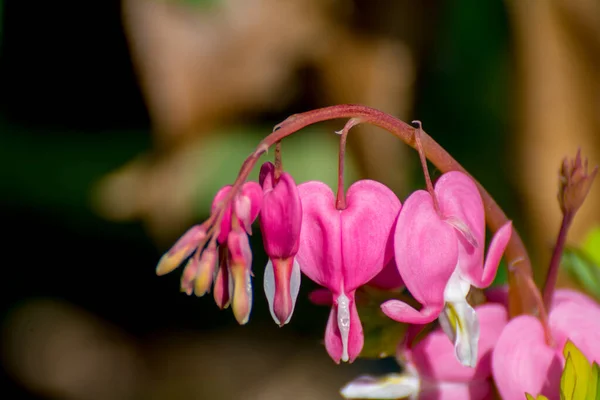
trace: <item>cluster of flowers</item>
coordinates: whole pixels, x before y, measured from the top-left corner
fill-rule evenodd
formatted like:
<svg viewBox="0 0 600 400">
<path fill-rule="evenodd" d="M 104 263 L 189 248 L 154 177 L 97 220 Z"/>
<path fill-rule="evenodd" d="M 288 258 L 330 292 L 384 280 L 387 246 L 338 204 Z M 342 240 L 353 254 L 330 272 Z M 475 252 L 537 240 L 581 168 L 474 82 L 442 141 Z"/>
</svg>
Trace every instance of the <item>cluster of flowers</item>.
<svg viewBox="0 0 600 400">
<path fill-rule="evenodd" d="M 390 189 L 375 180 L 361 180 L 351 185 L 346 193 L 339 186 L 337 196 L 325 183 L 313 181 L 297 185 L 291 175 L 281 169 L 281 164 L 266 162 L 261 168 L 258 182 L 245 182 L 245 178 L 221 189 L 214 198 L 211 217 L 207 221 L 188 230 L 160 260 L 156 270 L 160 276 L 187 262 L 181 280 L 181 291 L 202 296 L 212 290 L 217 306 L 226 308 L 230 305 L 239 324 L 248 323 L 252 305 L 252 253 L 248 239 L 252 223 L 258 218 L 268 260 L 264 275 L 264 289 L 274 321 L 282 327 L 291 319 L 303 274 L 322 287 L 310 295 L 313 302 L 331 305 L 324 341 L 327 352 L 335 362 L 354 361 L 359 355 L 364 344 L 363 332 L 355 301 L 355 292 L 364 284 L 386 289 L 406 288 L 421 307 L 417 310 L 407 303 L 393 299 L 380 304 L 382 312 L 393 320 L 409 324 L 415 333 L 424 325 L 439 320 L 439 328 L 420 341 L 404 340 L 399 343 L 397 357 L 405 367 L 405 373 L 381 378 L 362 377 L 344 387 L 341 394 L 347 398 L 413 398 L 486 399 L 492 394 L 492 378 L 503 399 L 523 399 L 526 392 L 556 398 L 564 359 L 560 350 L 568 338 L 591 360 L 600 361 L 600 305 L 576 292 L 556 291 L 545 324 L 528 314 L 508 319 L 508 297 L 506 288 L 487 291 L 488 302 L 473 308 L 466 299 L 472 287 L 483 289 L 490 287 L 513 231 L 510 220 L 495 231 L 484 259 L 486 210 L 477 185 L 467 174 L 457 171 L 446 172 L 432 186 L 425 169 L 428 190 L 416 190 L 402 203 Z"/>
</svg>

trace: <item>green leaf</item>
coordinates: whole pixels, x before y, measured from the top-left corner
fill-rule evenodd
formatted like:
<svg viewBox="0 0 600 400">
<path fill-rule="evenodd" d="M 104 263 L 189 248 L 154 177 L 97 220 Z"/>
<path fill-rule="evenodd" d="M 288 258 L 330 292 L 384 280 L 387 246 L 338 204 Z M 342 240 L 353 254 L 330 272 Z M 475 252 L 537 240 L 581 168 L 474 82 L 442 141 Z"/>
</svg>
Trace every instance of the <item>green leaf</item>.
<svg viewBox="0 0 600 400">
<path fill-rule="evenodd" d="M 591 398 L 587 396 L 592 376 L 594 370 L 585 356 L 569 339 L 563 349 L 563 354 L 566 359 L 565 367 L 561 379 L 561 399 L 570 400 L 586 400 Z M 593 392 L 597 391 L 594 387 Z M 595 385 L 597 387 L 597 379 Z"/>
<path fill-rule="evenodd" d="M 600 226 L 592 229 L 585 239 L 583 244 L 582 249 L 590 258 L 596 265 L 596 266 L 600 266 Z"/>
<path fill-rule="evenodd" d="M 576 283 L 581 287 L 589 294 L 600 300 L 600 267 L 589 255 L 587 251 L 581 249 L 571 248 L 566 248 L 561 259 L 562 266 Z"/>
<path fill-rule="evenodd" d="M 539 395 L 536 397 L 535 397 L 528 393 L 526 393 L 526 399 L 529 400 L 548 400 L 548 398 L 547 397 L 543 395 Z"/>
<path fill-rule="evenodd" d="M 587 386 L 587 390 L 585 399 L 594 400 L 600 400 L 600 389 L 599 385 L 600 379 L 600 368 L 596 362 L 594 362 L 591 368 Z"/>
<path fill-rule="evenodd" d="M 572 359 L 570 355 L 569 355 L 566 360 L 565 366 L 561 377 L 560 394 L 561 400 L 574 400 L 574 394 L 576 382 L 577 378 L 574 364 Z"/>
</svg>

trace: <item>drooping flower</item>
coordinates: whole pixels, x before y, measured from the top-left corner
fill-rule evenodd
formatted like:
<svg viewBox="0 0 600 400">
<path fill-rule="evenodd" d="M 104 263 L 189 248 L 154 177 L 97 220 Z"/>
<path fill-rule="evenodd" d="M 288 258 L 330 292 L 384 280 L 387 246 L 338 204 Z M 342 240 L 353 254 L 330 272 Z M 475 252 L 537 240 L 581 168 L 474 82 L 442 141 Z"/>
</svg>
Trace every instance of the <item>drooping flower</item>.
<svg viewBox="0 0 600 400">
<path fill-rule="evenodd" d="M 545 395 L 549 400 L 559 400 L 560 379 L 565 362 L 563 350 L 565 344 L 568 339 L 592 362 L 600 362 L 600 306 L 590 298 L 578 292 L 560 289 L 555 292 L 548 316 L 548 326 L 554 343 L 548 344 L 546 334 L 540 320 L 528 315 L 521 315 L 511 320 L 502 332 L 493 353 L 492 366 L 494 379 L 499 392 L 503 399 L 510 400 L 523 399 L 525 393 Z M 497 299 L 504 300 L 499 295 Z"/>
<path fill-rule="evenodd" d="M 412 399 L 449 399 L 481 400 L 491 398 L 492 391 L 490 379 L 491 375 L 491 353 L 507 321 L 507 313 L 505 308 L 498 304 L 483 304 L 475 309 L 481 326 L 481 332 L 478 344 L 478 354 L 474 369 L 461 365 L 455 357 L 453 347 L 441 328 L 432 332 L 411 349 L 406 349 L 402 343 L 398 349 L 398 361 L 406 367 L 404 374 L 393 374 L 378 378 L 366 376 L 361 377 L 342 388 L 341 392 L 344 397 L 350 399 L 395 399 L 408 397 Z"/>
<path fill-rule="evenodd" d="M 251 273 L 252 255 L 249 244 L 247 234 L 251 234 L 251 224 L 258 216 L 262 202 L 262 190 L 257 182 L 246 182 L 241 188 L 239 193 L 227 204 L 223 204 L 233 186 L 229 185 L 219 190 L 213 201 L 211 218 L 203 224 L 191 227 L 160 260 L 156 271 L 159 276 L 172 271 L 188 259 L 181 280 L 181 290 L 189 295 L 193 292 L 198 296 L 204 296 L 214 284 L 214 298 L 219 308 L 227 308 L 232 301 L 235 318 L 242 325 L 248 321 L 252 304 Z"/>
<path fill-rule="evenodd" d="M 374 181 L 362 180 L 353 184 L 347 192 L 345 209 L 336 209 L 336 201 L 330 188 L 323 183 L 314 181 L 303 184 L 298 187 L 303 209 L 303 220 L 297 257 L 303 273 L 318 284 L 328 289 L 331 293 L 333 302 L 325 334 L 325 346 L 334 362 L 353 361 L 361 351 L 364 341 L 362 330 L 354 299 L 355 290 L 378 274 L 393 256 L 389 242 L 391 230 L 402 205 L 391 190 L 382 184 Z"/>
<path fill-rule="evenodd" d="M 301 276 L 300 267 L 295 257 L 299 247 L 302 218 L 302 206 L 296 184 L 290 174 L 283 172 L 277 180 L 275 176 L 275 166 L 268 161 L 261 168 L 259 181 L 264 192 L 262 210 L 259 218 L 265 250 L 269 259 L 265 269 L 264 282 L 264 288 L 271 314 L 275 322 L 281 326 L 289 322 L 293 312 L 300 285 Z"/>
<path fill-rule="evenodd" d="M 381 305 L 383 312 L 396 321 L 418 324 L 426 324 L 440 317 L 440 323 L 449 337 L 454 343 L 457 357 L 464 365 L 473 366 L 477 356 L 477 344 L 479 329 L 476 313 L 466 300 L 471 285 L 480 288 L 488 287 L 493 281 L 502 255 L 511 236 L 512 228 L 510 221 L 499 229 L 492 239 L 484 263 L 485 219 L 482 199 L 473 180 L 461 172 L 453 171 L 442 175 L 436 184 L 434 190 L 438 206 L 430 193 L 422 190 L 414 192 L 406 201 L 398 219 L 395 232 L 395 258 L 400 275 L 411 294 L 424 307 L 418 311 L 400 300 L 390 300 Z"/>
</svg>

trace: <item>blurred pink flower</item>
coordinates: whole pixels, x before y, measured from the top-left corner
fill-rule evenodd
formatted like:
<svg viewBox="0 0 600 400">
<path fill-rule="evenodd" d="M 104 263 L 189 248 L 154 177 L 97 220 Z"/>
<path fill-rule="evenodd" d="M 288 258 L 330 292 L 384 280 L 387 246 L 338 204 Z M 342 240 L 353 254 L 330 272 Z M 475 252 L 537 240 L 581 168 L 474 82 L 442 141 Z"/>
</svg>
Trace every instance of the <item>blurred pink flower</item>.
<svg viewBox="0 0 600 400">
<path fill-rule="evenodd" d="M 521 315 L 511 320 L 503 331 L 494 350 L 492 363 L 494 380 L 503 399 L 508 400 L 523 399 L 526 392 L 534 395 L 543 394 L 551 400 L 559 399 L 560 380 L 565 361 L 562 351 L 567 339 L 571 340 L 591 362 L 600 362 L 600 306 L 586 295 L 570 290 L 556 290 L 548 317 L 550 331 L 554 342 L 552 346 L 547 343 L 545 332 L 539 320 L 529 315 Z M 502 295 L 506 291 L 496 290 L 491 297 L 501 301 L 505 299 Z"/>
<path fill-rule="evenodd" d="M 398 359 L 405 367 L 404 374 L 393 374 L 382 378 L 362 377 L 346 385 L 341 391 L 344 398 L 357 399 L 394 399 L 408 397 L 412 399 L 430 400 L 449 399 L 481 400 L 492 398 L 491 371 L 491 355 L 496 342 L 507 322 L 507 313 L 505 308 L 498 304 L 487 304 L 476 307 L 475 311 L 480 322 L 481 330 L 476 362 L 474 368 L 464 366 L 459 363 L 454 354 L 454 349 L 441 328 L 432 332 L 411 349 L 405 349 L 403 345 L 399 346 Z"/>
<path fill-rule="evenodd" d="M 290 174 L 283 172 L 277 180 L 275 176 L 275 166 L 268 161 L 261 168 L 259 181 L 263 190 L 263 201 L 261 213 L 259 218 L 265 251 L 269 259 L 265 269 L 264 280 L 264 288 L 272 317 L 277 324 L 282 326 L 288 322 L 292 315 L 299 290 L 301 277 L 300 267 L 295 258 L 299 247 L 302 218 L 302 206 L 296 184 Z"/>
</svg>

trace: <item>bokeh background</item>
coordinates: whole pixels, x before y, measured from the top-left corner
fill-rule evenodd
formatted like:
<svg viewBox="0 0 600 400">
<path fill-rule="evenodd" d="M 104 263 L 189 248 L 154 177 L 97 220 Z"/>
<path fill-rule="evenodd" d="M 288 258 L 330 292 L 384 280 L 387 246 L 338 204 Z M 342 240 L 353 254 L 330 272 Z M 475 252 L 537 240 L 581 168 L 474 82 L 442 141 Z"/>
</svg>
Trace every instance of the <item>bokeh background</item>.
<svg viewBox="0 0 600 400">
<path fill-rule="evenodd" d="M 205 218 L 217 188 L 233 181 L 242 162 L 262 137 L 290 114 L 339 103 L 363 103 L 407 120 L 420 119 L 425 129 L 483 183 L 513 219 L 529 245 L 539 281 L 543 275 L 560 217 L 556 196 L 559 162 L 580 147 L 594 165 L 600 162 L 600 6 L 596 0 L 284 0 L 106 0 L 102 2 L 7 0 L 0 2 L 0 218 L 2 230 L 1 327 L 2 392 L 14 398 L 83 400 L 108 399 L 332 399 L 345 381 L 358 374 L 394 369 L 394 360 L 360 360 L 351 365 L 334 366 L 321 344 L 328 310 L 309 304 L 305 295 L 313 286 L 305 280 L 292 322 L 282 330 L 272 322 L 262 292 L 262 267 L 266 262 L 259 235 L 254 235 L 255 302 L 250 324 L 239 328 L 229 310 L 220 313 L 209 295 L 200 299 L 179 293 L 179 272 L 158 279 L 153 272 L 159 257 L 188 226 Z M 415 154 L 391 136 L 375 128 L 359 127 L 349 137 L 348 181 L 366 176 L 387 183 L 403 199 L 423 182 Z M 300 182 L 313 179 L 336 181 L 336 135 L 344 121 L 314 125 L 283 143 L 284 165 Z M 578 243 L 600 218 L 600 185 L 596 183 L 571 232 L 570 243 Z"/>
</svg>

